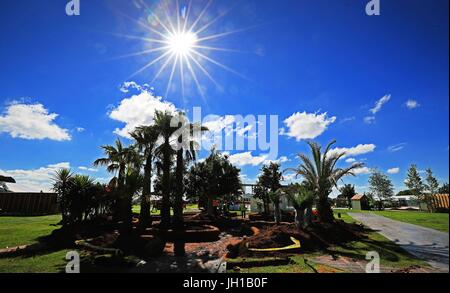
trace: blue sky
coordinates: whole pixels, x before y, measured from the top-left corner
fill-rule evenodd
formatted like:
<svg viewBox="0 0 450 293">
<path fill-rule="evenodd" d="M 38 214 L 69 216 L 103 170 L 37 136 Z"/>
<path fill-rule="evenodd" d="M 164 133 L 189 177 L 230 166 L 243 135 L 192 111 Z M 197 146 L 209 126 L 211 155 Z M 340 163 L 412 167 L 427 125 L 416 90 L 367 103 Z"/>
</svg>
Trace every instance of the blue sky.
<svg viewBox="0 0 450 293">
<path fill-rule="evenodd" d="M 110 144 L 134 123 L 151 120 L 151 107 L 173 107 L 191 112 L 193 107 L 201 107 L 203 115 L 214 114 L 220 120 L 225 115 L 278 115 L 279 128 L 283 128 L 279 137 L 278 156 L 284 168 L 297 166 L 296 154 L 307 150 L 304 138 L 311 138 L 323 144 L 337 138 L 337 146 L 353 153 L 339 163 L 343 166 L 362 160 L 366 165 L 355 178 L 346 178 L 344 183 L 354 183 L 360 193 L 367 188 L 368 168 L 377 168 L 389 174 L 397 190 L 402 189 L 407 168 L 412 163 L 417 164 L 420 170 L 431 167 L 441 182 L 448 181 L 449 111 L 448 0 L 381 0 L 381 15 L 368 17 L 365 13 L 366 0 L 281 0 L 213 1 L 198 26 L 205 23 L 233 7 L 230 11 L 206 29 L 199 37 L 237 31 L 209 41 L 208 45 L 236 50 L 232 52 L 206 50 L 205 54 L 240 74 L 228 71 L 206 60 L 202 63 L 220 87 L 216 85 L 197 68 L 198 80 L 205 97 L 201 97 L 193 79 L 186 76 L 184 98 L 177 73 L 166 96 L 170 70 L 165 70 L 155 82 L 150 83 L 163 64 L 159 62 L 138 74 L 133 74 L 159 55 L 152 53 L 122 58 L 117 57 L 148 49 L 149 42 L 128 36 L 150 37 L 152 33 L 135 21 L 148 21 L 149 12 L 138 1 L 102 0 L 81 1 L 81 15 L 68 17 L 65 13 L 66 1 L 41 0 L 37 1 L 5 0 L 0 11 L 0 151 L 0 173 L 14 176 L 19 182 L 12 190 L 37 190 L 49 188 L 49 174 L 58 167 L 69 166 L 75 171 L 91 175 L 104 181 L 110 176 L 105 170 L 92 168 L 92 162 L 102 155 L 99 145 Z M 264 152 L 230 151 L 234 162 L 239 165 L 246 181 L 254 181 L 264 160 Z M 162 14 L 159 1 L 145 1 L 151 11 L 158 15 Z M 193 1 L 192 15 L 198 14 L 208 1 Z M 181 9 L 189 2 L 180 0 Z M 153 90 L 141 89 L 147 83 Z M 124 82 L 134 85 L 124 89 Z M 171 13 L 176 13 L 172 0 Z"/>
</svg>

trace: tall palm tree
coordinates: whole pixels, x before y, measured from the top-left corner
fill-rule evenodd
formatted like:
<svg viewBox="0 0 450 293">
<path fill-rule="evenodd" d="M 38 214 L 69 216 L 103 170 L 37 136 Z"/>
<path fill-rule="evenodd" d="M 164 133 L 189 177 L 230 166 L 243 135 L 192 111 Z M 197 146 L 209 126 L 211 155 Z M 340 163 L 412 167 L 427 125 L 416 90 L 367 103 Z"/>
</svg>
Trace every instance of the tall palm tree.
<svg viewBox="0 0 450 293">
<path fill-rule="evenodd" d="M 140 224 L 143 228 L 148 227 L 151 223 L 150 207 L 150 203 L 149 199 L 151 195 L 152 183 L 152 169 L 158 143 L 159 132 L 156 126 L 140 126 L 135 129 L 130 135 L 135 139 L 137 148 L 139 151 L 143 153 L 144 167 L 143 189 L 141 199 L 140 220 Z"/>
<path fill-rule="evenodd" d="M 160 226 L 163 228 L 168 228 L 170 225 L 170 171 L 172 163 L 171 160 L 174 154 L 174 151 L 171 144 L 172 142 L 171 140 L 173 135 L 177 128 L 177 126 L 172 124 L 174 115 L 168 111 L 164 112 L 156 111 L 154 120 L 155 122 L 155 127 L 161 137 L 162 142 L 161 143 L 157 150 L 161 158 L 162 162 L 161 166 L 163 174 L 162 179 L 162 196 L 161 219 Z"/>
<path fill-rule="evenodd" d="M 116 139 L 115 146 L 109 145 L 102 146 L 106 157 L 97 159 L 93 162 L 94 166 L 107 166 L 107 171 L 115 174 L 118 173 L 117 178 L 117 186 L 115 186 L 117 193 L 117 204 L 115 210 L 115 217 L 123 221 L 125 218 L 126 211 L 124 210 L 126 206 L 127 196 L 124 191 L 126 176 L 127 167 L 131 166 L 130 164 L 135 166 L 139 164 L 138 156 L 135 150 L 134 146 L 124 147 L 120 139 Z"/>
<path fill-rule="evenodd" d="M 330 152 L 332 146 L 337 142 L 334 140 L 328 144 L 323 153 L 321 151 L 321 146 L 317 143 L 311 141 L 307 142 L 312 153 L 312 158 L 310 159 L 307 155 L 303 154 L 299 155 L 301 162 L 302 162 L 298 168 L 293 169 L 298 175 L 302 175 L 312 189 L 318 201 L 317 206 L 321 220 L 326 223 L 330 223 L 334 221 L 334 216 L 327 198 L 331 192 L 333 187 L 337 187 L 337 182 L 343 177 L 349 175 L 354 176 L 354 170 L 363 166 L 363 163 L 357 163 L 345 168 L 337 168 L 335 164 L 346 154 L 343 152 L 339 153 L 335 152 Z"/>
<path fill-rule="evenodd" d="M 198 143 L 195 139 L 197 134 L 201 132 L 207 131 L 207 128 L 197 124 L 190 123 L 183 112 L 179 112 L 176 118 L 178 126 L 175 135 L 177 141 L 177 145 L 175 177 L 175 190 L 174 213 L 174 228 L 180 230 L 184 230 L 183 213 L 183 201 L 184 189 L 183 180 L 187 162 L 196 160 L 196 153 L 198 149 Z M 182 256 L 185 254 L 184 243 L 183 241 L 176 241 L 174 244 L 174 251 L 177 256 Z"/>
</svg>

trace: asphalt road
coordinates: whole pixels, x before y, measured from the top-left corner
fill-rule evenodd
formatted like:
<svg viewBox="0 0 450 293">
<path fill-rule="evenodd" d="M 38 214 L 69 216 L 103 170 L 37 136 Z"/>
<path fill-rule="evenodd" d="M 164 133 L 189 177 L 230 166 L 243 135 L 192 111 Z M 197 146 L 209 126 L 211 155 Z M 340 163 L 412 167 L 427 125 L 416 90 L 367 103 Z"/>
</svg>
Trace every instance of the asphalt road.
<svg viewBox="0 0 450 293">
<path fill-rule="evenodd" d="M 449 234 L 444 232 L 411 224 L 401 222 L 384 217 L 369 213 L 348 213 L 350 216 L 394 242 L 413 255 L 428 262 L 432 266 L 444 272 L 449 272 Z"/>
</svg>

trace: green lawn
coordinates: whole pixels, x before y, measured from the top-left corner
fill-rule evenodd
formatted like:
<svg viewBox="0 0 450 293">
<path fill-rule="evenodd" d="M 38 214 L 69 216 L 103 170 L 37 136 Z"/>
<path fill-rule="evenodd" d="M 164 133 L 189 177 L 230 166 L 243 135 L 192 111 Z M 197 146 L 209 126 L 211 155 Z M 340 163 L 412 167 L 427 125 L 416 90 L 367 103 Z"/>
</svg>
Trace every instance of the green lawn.
<svg viewBox="0 0 450 293">
<path fill-rule="evenodd" d="M 413 211 L 350 211 L 353 212 L 367 212 L 372 213 L 389 218 L 395 220 L 412 224 L 429 228 L 449 233 L 449 214 L 445 213 L 432 213 Z"/>
<path fill-rule="evenodd" d="M 184 212 L 188 212 L 197 211 L 199 210 L 197 204 L 188 204 L 184 210 Z M 140 205 L 134 205 L 132 208 L 133 213 L 140 213 Z M 160 210 L 152 210 L 151 214 L 154 215 L 160 215 Z M 173 210 L 171 210 L 171 214 L 173 214 Z"/>
<path fill-rule="evenodd" d="M 60 226 L 55 226 L 61 219 L 61 215 L 49 215 L 51 216 L 28 217 L 0 217 L 0 248 L 11 247 L 26 244 L 31 244 L 37 242 L 38 237 L 47 235 Z"/>
<path fill-rule="evenodd" d="M 55 225 L 61 220 L 61 215 L 52 215 L 50 216 L 28 217 L 0 217 L 0 248 L 10 247 L 27 244 L 32 244 L 37 242 L 39 237 L 49 235 L 55 229 L 60 227 Z M 39 255 L 27 257 L 0 258 L 0 273 L 6 273 L 23 272 L 27 273 L 38 272 L 58 272 L 65 268 L 66 262 L 65 257 L 67 250 L 61 250 Z"/>
</svg>

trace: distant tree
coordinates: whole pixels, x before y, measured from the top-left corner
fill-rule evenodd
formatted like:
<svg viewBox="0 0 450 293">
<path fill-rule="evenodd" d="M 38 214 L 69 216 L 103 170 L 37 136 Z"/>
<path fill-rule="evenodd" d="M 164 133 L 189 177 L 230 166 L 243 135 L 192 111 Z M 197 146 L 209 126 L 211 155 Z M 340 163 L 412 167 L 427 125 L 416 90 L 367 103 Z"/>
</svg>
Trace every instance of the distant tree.
<svg viewBox="0 0 450 293">
<path fill-rule="evenodd" d="M 412 195 L 412 193 L 408 188 L 407 190 L 403 190 L 397 193 L 397 196 Z"/>
<path fill-rule="evenodd" d="M 198 197 L 200 202 L 206 205 L 207 214 L 212 217 L 214 217 L 216 213 L 213 203 L 215 199 L 229 199 L 242 194 L 242 184 L 240 180 L 240 169 L 232 165 L 227 156 L 218 152 L 213 149 L 209 157 L 205 159 L 205 161 L 194 164 L 190 169 L 186 178 L 186 191 L 188 197 Z"/>
<path fill-rule="evenodd" d="M 283 195 L 283 190 L 282 192 L 281 188 L 275 191 L 270 191 L 269 193 L 269 197 L 274 207 L 274 219 L 276 224 L 279 224 L 281 221 L 281 212 L 280 207 L 281 199 Z"/>
<path fill-rule="evenodd" d="M 431 169 L 429 167 L 426 171 L 426 184 L 425 186 L 427 191 L 432 195 L 434 195 L 438 193 L 439 187 L 439 183 L 436 178 L 435 178 Z"/>
<path fill-rule="evenodd" d="M 263 205 L 264 214 L 268 214 L 269 212 L 269 204 L 270 202 L 269 193 L 268 189 L 261 185 L 261 184 L 258 179 L 258 181 L 253 191 L 254 195 L 254 198 L 259 199 L 262 201 Z"/>
<path fill-rule="evenodd" d="M 440 193 L 438 194 L 449 194 L 450 192 L 450 188 L 448 183 L 443 183 L 439 188 L 438 192 Z"/>
<path fill-rule="evenodd" d="M 388 176 L 384 174 L 377 170 L 372 170 L 372 172 L 369 178 L 370 191 L 373 196 L 377 198 L 380 202 L 384 200 L 390 200 L 394 193 L 393 185 L 391 181 L 388 177 Z"/>
<path fill-rule="evenodd" d="M 429 194 L 425 193 L 427 186 L 423 183 L 422 179 L 419 174 L 416 164 L 412 164 L 409 168 L 407 173 L 407 177 L 405 181 L 405 185 L 411 190 L 412 194 L 416 197 L 419 202 L 424 202 L 427 206 L 428 211 L 431 212 L 432 210 L 432 201 L 431 203 L 432 198 Z"/>
<path fill-rule="evenodd" d="M 263 201 L 264 207 L 264 212 L 267 213 L 269 212 L 268 205 L 271 201 L 274 205 L 274 209 L 278 205 L 278 211 L 274 211 L 279 214 L 275 216 L 276 218 L 281 216 L 281 212 L 279 212 L 280 193 L 276 192 L 281 188 L 282 173 L 280 170 L 280 165 L 276 163 L 271 162 L 261 168 L 261 174 L 258 178 L 258 183 L 255 192 L 255 197 L 259 198 Z M 278 223 L 279 221 L 282 219 L 278 219 Z M 277 219 L 275 220 L 277 223 Z"/>
<path fill-rule="evenodd" d="M 345 198 L 347 200 L 347 204 L 350 209 L 351 206 L 351 198 L 356 195 L 356 191 L 355 190 L 354 185 L 349 184 L 345 184 L 344 186 L 340 188 L 341 196 Z"/>
</svg>

